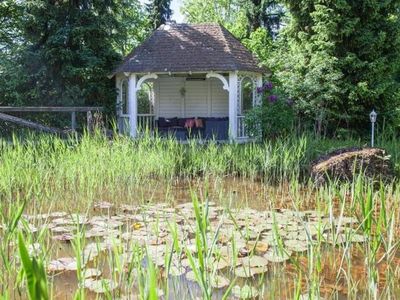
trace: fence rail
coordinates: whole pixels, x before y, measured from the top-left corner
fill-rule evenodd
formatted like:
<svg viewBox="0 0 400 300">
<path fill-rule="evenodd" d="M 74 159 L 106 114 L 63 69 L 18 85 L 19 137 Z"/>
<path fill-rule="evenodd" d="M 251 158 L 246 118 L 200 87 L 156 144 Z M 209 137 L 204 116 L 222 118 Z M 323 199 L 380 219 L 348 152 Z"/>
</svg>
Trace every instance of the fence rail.
<svg viewBox="0 0 400 300">
<path fill-rule="evenodd" d="M 147 130 L 154 131 L 155 127 L 155 118 L 156 118 L 155 114 L 138 114 L 137 117 L 137 126 L 139 130 Z"/>
<path fill-rule="evenodd" d="M 100 112 L 104 110 L 104 108 L 102 107 L 68 107 L 46 106 L 24 106 L 20 107 L 6 106 L 0 106 L 0 112 L 87 112 L 92 111 L 92 112 L 96 111 Z"/>
<path fill-rule="evenodd" d="M 91 126 L 92 116 L 92 112 L 101 112 L 105 109 L 102 107 L 94 107 L 72 106 L 68 107 L 54 106 L 23 106 L 19 107 L 7 106 L 0 106 L 0 119 L 20 125 L 28 127 L 42 131 L 53 132 L 62 132 L 62 130 L 57 129 L 46 126 L 30 121 L 20 118 L 12 116 L 5 114 L 11 112 L 54 112 L 71 113 L 71 129 L 75 131 L 77 126 L 76 117 L 77 112 L 87 112 L 87 125 L 89 129 Z"/>
<path fill-rule="evenodd" d="M 245 116 L 237 116 L 237 137 L 240 138 L 247 138 L 248 136 L 248 135 L 245 124 Z"/>
</svg>

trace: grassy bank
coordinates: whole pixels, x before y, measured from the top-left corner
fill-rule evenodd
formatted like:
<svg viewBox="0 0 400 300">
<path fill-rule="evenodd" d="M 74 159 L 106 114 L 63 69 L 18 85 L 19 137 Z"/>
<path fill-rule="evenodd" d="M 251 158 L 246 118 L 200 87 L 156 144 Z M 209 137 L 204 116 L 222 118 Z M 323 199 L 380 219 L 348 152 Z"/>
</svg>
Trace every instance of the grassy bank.
<svg viewBox="0 0 400 300">
<path fill-rule="evenodd" d="M 184 145 L 172 140 L 151 139 L 147 138 L 135 141 L 125 137 L 119 137 L 109 140 L 99 135 L 93 136 L 86 135 L 81 139 L 62 140 L 55 137 L 44 135 L 21 141 L 14 139 L 12 143 L 3 142 L 1 146 L 0 165 L 0 192 L 3 198 L 10 199 L 17 197 L 16 193 L 23 195 L 29 194 L 37 200 L 56 199 L 82 199 L 91 200 L 104 192 L 112 198 L 127 196 L 138 186 L 149 180 L 163 180 L 170 181 L 176 178 L 187 178 L 200 175 L 206 177 L 240 176 L 252 179 L 257 178 L 267 183 L 286 182 L 299 179 L 300 174 L 306 169 L 311 161 L 320 155 L 338 148 L 350 146 L 359 146 L 364 143 L 359 140 L 340 141 L 336 140 L 318 139 L 311 135 L 299 137 L 294 136 L 258 144 L 227 144 L 219 145 L 212 143 L 201 145 L 194 142 Z M 388 151 L 399 170 L 400 153 L 400 142 L 395 140 L 379 144 Z"/>
</svg>

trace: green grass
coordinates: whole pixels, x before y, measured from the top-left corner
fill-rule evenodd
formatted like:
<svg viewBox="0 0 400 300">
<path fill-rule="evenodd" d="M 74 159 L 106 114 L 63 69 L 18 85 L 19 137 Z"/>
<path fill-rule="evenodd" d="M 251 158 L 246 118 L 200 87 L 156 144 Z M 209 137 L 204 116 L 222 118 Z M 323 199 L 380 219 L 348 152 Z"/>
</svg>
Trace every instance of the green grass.
<svg viewBox="0 0 400 300">
<path fill-rule="evenodd" d="M 241 145 L 237 144 L 227 144 L 219 145 L 212 143 L 201 145 L 194 142 L 184 145 L 172 140 L 166 140 L 145 138 L 137 141 L 124 137 L 116 137 L 112 141 L 100 135 L 86 135 L 80 140 L 73 139 L 64 140 L 51 136 L 41 135 L 22 140 L 13 139 L 13 143 L 2 142 L 0 148 L 0 194 L 3 200 L 12 201 L 19 195 L 24 197 L 28 194 L 39 203 L 67 198 L 78 203 L 89 201 L 100 197 L 114 199 L 127 197 L 136 192 L 138 186 L 142 185 L 143 181 L 154 180 L 169 181 L 182 178 L 238 176 L 251 179 L 260 179 L 266 183 L 290 182 L 292 179 L 298 181 L 312 160 L 324 153 L 342 147 L 363 144 L 360 140 L 339 141 L 318 139 L 311 135 L 295 136 L 265 142 L 261 144 L 253 143 Z M 380 145 L 392 155 L 398 171 L 400 142 L 394 139 Z"/>
</svg>

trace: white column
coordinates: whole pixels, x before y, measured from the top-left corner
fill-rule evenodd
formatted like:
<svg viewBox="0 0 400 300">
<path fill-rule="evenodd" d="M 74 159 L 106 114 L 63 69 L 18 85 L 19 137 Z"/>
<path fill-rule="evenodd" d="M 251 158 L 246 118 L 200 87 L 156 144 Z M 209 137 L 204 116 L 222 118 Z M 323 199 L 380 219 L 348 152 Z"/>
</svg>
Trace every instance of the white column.
<svg viewBox="0 0 400 300">
<path fill-rule="evenodd" d="M 255 91 L 256 97 L 254 104 L 256 106 L 258 106 L 262 104 L 261 94 L 258 93 L 256 89 Z M 256 80 L 257 84 L 257 87 L 261 87 L 263 83 L 262 80 L 262 74 L 257 74 Z"/>
<path fill-rule="evenodd" d="M 236 140 L 237 136 L 237 112 L 238 100 L 237 93 L 238 77 L 237 72 L 230 72 L 229 75 L 229 129 L 230 137 L 232 140 Z"/>
<path fill-rule="evenodd" d="M 116 90 L 116 108 L 117 126 L 118 130 L 121 134 L 122 130 L 120 114 L 121 95 L 122 90 L 121 89 L 121 79 L 119 75 L 118 74 L 115 76 Z"/>
<path fill-rule="evenodd" d="M 134 138 L 136 137 L 137 133 L 137 89 L 136 91 L 137 78 L 136 74 L 131 74 L 129 75 L 128 88 L 128 109 L 130 124 L 130 136 Z"/>
</svg>

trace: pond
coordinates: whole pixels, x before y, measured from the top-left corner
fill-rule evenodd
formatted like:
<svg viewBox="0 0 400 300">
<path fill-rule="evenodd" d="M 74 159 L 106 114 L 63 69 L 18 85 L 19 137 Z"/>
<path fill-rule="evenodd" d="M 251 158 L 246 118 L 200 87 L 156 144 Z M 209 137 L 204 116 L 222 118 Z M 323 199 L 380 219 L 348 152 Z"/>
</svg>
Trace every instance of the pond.
<svg viewBox="0 0 400 300">
<path fill-rule="evenodd" d="M 391 241 L 389 237 L 376 247 L 377 240 L 367 233 L 356 210 L 350 209 L 353 205 L 342 201 L 329 192 L 312 189 L 289 182 L 273 186 L 264 184 L 260 180 L 226 177 L 196 180 L 182 179 L 165 183 L 153 180 L 138 186 L 128 199 L 110 199 L 106 196 L 79 212 L 59 211 L 65 204 L 56 205 L 49 211 L 24 216 L 32 234 L 29 249 L 32 254 L 45 259 L 51 292 L 54 299 L 70 299 L 80 287 L 88 299 L 108 298 L 117 299 L 143 299 L 152 289 L 163 299 L 222 299 L 228 290 L 227 299 L 327 299 L 368 298 L 372 296 L 400 298 L 399 270 L 400 260 L 400 251 L 390 252 L 384 244 Z M 343 194 L 350 197 L 347 190 Z"/>
</svg>

